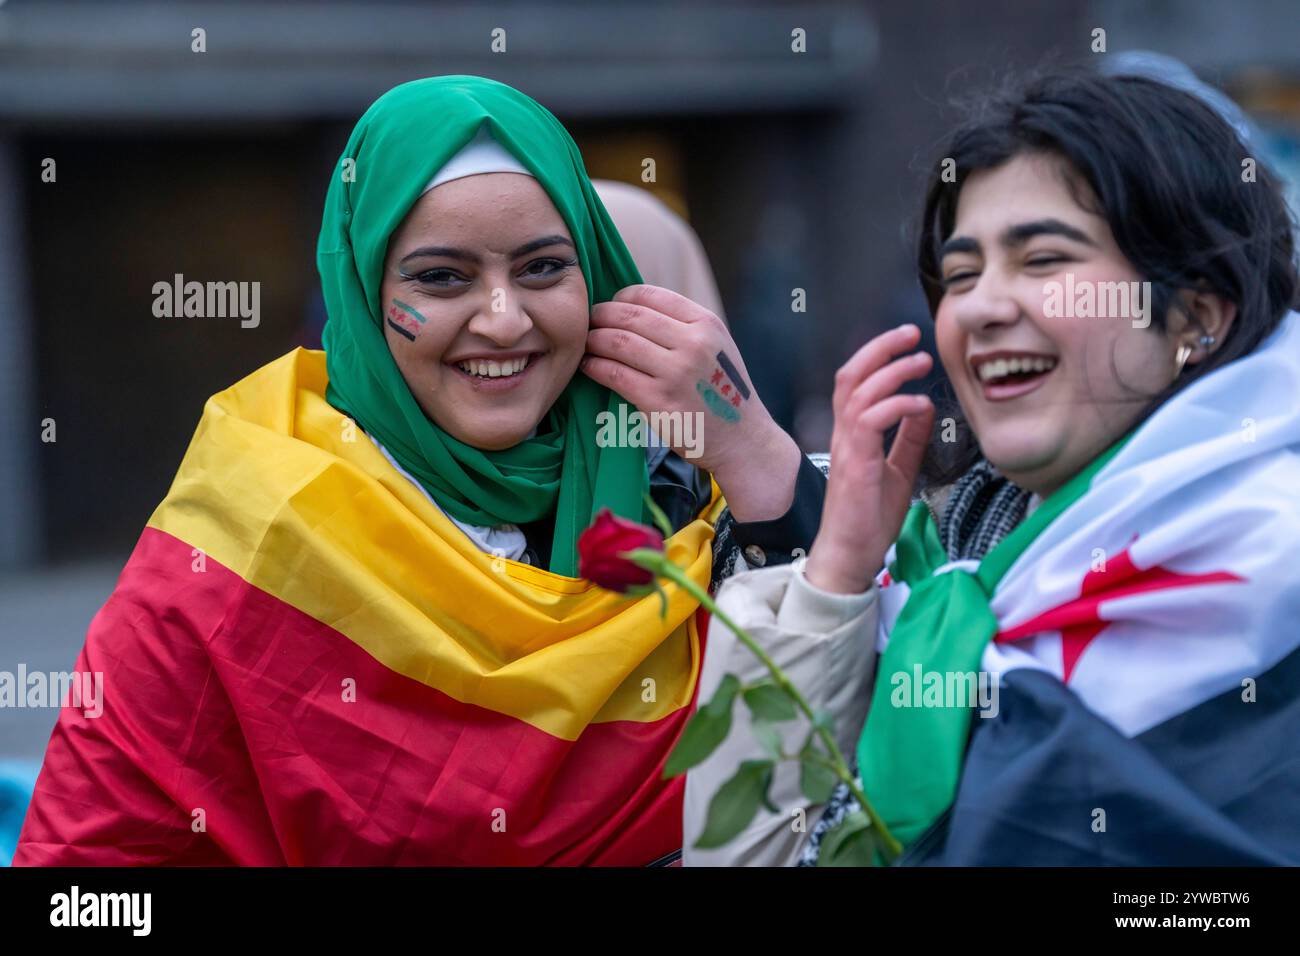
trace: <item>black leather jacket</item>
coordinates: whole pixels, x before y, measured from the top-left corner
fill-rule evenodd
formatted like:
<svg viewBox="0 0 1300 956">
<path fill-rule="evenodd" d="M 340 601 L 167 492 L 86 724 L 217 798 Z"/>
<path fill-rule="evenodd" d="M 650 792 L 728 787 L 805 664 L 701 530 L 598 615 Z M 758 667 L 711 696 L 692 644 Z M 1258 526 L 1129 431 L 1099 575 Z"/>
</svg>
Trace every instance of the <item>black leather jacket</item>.
<svg viewBox="0 0 1300 956">
<path fill-rule="evenodd" d="M 711 590 L 715 590 L 724 578 L 749 568 L 789 563 L 794 557 L 807 554 L 819 526 L 827 479 L 821 469 L 805 456 L 797 478 L 794 499 L 785 515 L 769 521 L 744 523 L 736 522 L 727 509 L 720 518 L 715 534 Z M 667 448 L 651 446 L 647 450 L 651 497 L 667 516 L 674 529 L 679 529 L 694 519 L 709 500 L 712 485 L 708 475 Z M 539 522 L 522 527 L 528 544 L 526 558 L 531 563 L 545 566 L 539 555 L 550 553 L 550 522 Z"/>
</svg>

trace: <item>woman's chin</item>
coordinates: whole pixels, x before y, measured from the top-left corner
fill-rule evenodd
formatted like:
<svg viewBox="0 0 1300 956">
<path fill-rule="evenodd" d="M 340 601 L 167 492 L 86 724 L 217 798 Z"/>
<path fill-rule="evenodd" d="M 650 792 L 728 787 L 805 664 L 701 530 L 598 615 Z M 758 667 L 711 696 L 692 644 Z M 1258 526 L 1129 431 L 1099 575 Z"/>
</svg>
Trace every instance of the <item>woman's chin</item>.
<svg viewBox="0 0 1300 956">
<path fill-rule="evenodd" d="M 1046 478 L 1058 456 L 1052 442 L 1034 440 L 1034 436 L 1021 434 L 1000 439 L 996 437 L 980 440 L 982 454 L 1000 473 L 1014 483 L 1030 490 L 1035 490 L 1041 479 Z"/>
<path fill-rule="evenodd" d="M 474 448 L 484 451 L 500 451 L 516 446 L 530 437 L 537 423 L 531 421 L 526 423 L 517 423 L 504 424 L 494 427 L 477 427 L 470 429 L 444 429 L 456 439 Z"/>
</svg>

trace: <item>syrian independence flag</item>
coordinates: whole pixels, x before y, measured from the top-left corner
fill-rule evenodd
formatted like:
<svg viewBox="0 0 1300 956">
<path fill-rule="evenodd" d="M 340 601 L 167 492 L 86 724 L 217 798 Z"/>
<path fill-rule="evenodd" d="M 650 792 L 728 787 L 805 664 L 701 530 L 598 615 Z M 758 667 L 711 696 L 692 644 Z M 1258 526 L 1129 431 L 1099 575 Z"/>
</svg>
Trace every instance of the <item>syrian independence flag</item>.
<svg viewBox="0 0 1300 956">
<path fill-rule="evenodd" d="M 655 595 L 635 600 L 481 551 L 344 416 L 325 402 L 325 354 L 297 349 L 210 400 L 172 488 L 149 522 L 111 597 L 93 621 L 77 669 L 104 675 L 103 713 L 97 719 L 65 707 L 55 727 L 15 857 L 16 864 L 73 865 L 190 864 L 435 865 L 650 864 L 680 852 L 684 778 L 662 780 L 662 767 L 692 709 L 705 620 L 693 598 L 671 585 L 666 618 Z M 716 489 L 706 512 L 667 541 L 669 557 L 707 587 L 715 522 L 723 506 Z"/>
<path fill-rule="evenodd" d="M 1189 386 L 1158 410 L 1093 478 L 1087 491 L 1033 540 L 1000 581 L 990 603 L 999 627 L 980 660 L 988 687 L 979 699 L 955 803 L 904 857 L 904 862 L 949 864 L 1300 864 L 1300 434 L 1300 317 L 1292 312 L 1260 349 Z M 907 597 L 908 586 L 882 575 L 880 647 Z M 939 569 L 974 569 L 978 562 L 958 561 Z"/>
</svg>

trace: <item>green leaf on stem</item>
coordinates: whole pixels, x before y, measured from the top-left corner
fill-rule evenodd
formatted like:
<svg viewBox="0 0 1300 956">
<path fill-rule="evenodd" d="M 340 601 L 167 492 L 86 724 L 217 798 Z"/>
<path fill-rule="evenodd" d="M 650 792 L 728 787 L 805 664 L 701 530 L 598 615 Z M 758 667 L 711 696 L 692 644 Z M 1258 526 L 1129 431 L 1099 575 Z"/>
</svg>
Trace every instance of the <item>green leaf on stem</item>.
<svg viewBox="0 0 1300 956">
<path fill-rule="evenodd" d="M 833 769 L 827 765 L 828 758 L 818 750 L 810 738 L 799 755 L 801 766 L 800 783 L 801 789 L 805 796 L 816 804 L 827 803 L 840 779 Z"/>
<path fill-rule="evenodd" d="M 753 733 L 763 749 L 777 761 L 785 759 L 785 754 L 783 749 L 784 743 L 781 734 L 773 725 L 766 721 L 755 719 L 752 724 Z"/>
<path fill-rule="evenodd" d="M 698 709 L 687 724 L 666 763 L 663 773 L 665 780 L 681 774 L 705 760 L 726 738 L 731 728 L 733 703 L 741 686 L 739 681 L 733 674 L 726 674 L 722 680 L 712 699 L 706 704 Z"/>
<path fill-rule="evenodd" d="M 773 682 L 765 681 L 746 688 L 743 693 L 744 701 L 756 719 L 774 722 L 793 720 L 796 715 L 795 703 L 783 689 Z"/>
<path fill-rule="evenodd" d="M 644 501 L 655 525 L 663 535 L 666 540 L 671 537 L 674 533 L 671 523 L 664 512 L 653 499 L 648 491 L 644 495 Z"/>
<path fill-rule="evenodd" d="M 765 804 L 775 811 L 767 796 L 773 773 L 774 762 L 749 760 L 742 763 L 736 774 L 721 786 L 710 802 L 704 831 L 694 846 L 700 849 L 710 849 L 723 846 L 744 830 L 753 819 L 760 805 Z"/>
<path fill-rule="evenodd" d="M 818 858 L 818 866 L 853 867 L 873 866 L 876 852 L 876 835 L 865 812 L 859 810 L 847 816 L 842 822 L 823 837 Z"/>
<path fill-rule="evenodd" d="M 833 713 L 826 709 L 821 709 L 814 712 L 813 724 L 814 728 L 821 728 L 832 734 L 834 733 L 835 718 Z"/>
<path fill-rule="evenodd" d="M 770 788 L 774 778 L 774 769 L 769 769 L 762 781 L 762 803 L 771 813 L 778 814 L 781 812 L 779 807 L 772 801 L 770 794 Z"/>
</svg>

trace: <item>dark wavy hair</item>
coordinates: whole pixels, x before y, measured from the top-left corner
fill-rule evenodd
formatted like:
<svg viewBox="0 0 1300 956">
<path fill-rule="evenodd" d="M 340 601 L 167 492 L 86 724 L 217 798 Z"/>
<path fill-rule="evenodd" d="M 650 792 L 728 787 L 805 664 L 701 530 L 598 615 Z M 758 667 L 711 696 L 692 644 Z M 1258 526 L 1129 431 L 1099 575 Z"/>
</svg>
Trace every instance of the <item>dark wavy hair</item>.
<svg viewBox="0 0 1300 956">
<path fill-rule="evenodd" d="M 1230 124 L 1194 95 L 1150 79 L 1070 70 L 1037 75 L 983 96 L 968 110 L 970 118 L 953 132 L 938 155 L 955 161 L 955 182 L 943 182 L 943 160 L 933 163 L 918 232 L 916 268 L 933 316 L 942 296 L 939 249 L 952 232 L 961 188 L 972 172 L 995 168 L 1020 155 L 1038 154 L 1061 159 L 1068 184 L 1080 206 L 1105 217 L 1121 251 L 1152 288 L 1152 328 L 1162 332 L 1180 289 L 1214 291 L 1237 306 L 1237 316 L 1223 342 L 1201 362 L 1189 366 L 1166 390 L 1151 396 L 1138 417 L 1139 423 L 1189 383 L 1257 348 L 1298 300 L 1293 221 L 1275 177 L 1254 157 Z M 953 482 L 979 459 L 979 445 L 949 388 L 937 401 L 936 432 L 922 472 L 923 487 Z M 945 416 L 957 422 L 957 442 L 938 441 Z M 1242 177 L 1246 159 L 1256 160 L 1253 183 Z M 1084 199 L 1079 184 L 1086 184 L 1094 198 Z"/>
</svg>

